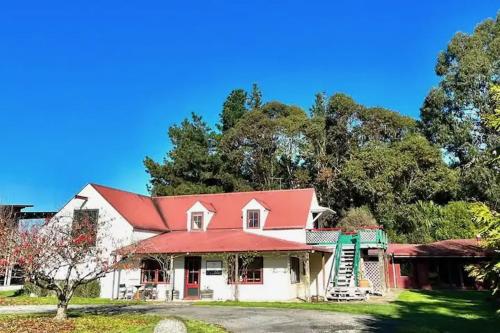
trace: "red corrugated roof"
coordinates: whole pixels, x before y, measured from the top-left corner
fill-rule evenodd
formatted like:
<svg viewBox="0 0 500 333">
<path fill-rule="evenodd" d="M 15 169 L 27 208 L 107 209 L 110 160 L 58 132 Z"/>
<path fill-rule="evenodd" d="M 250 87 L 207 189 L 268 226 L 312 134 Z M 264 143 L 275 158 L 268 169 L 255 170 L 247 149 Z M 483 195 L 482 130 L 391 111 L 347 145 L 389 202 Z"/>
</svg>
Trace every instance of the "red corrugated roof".
<svg viewBox="0 0 500 333">
<path fill-rule="evenodd" d="M 242 228 L 243 223 L 242 208 L 254 198 L 265 207 L 269 212 L 263 229 L 305 228 L 310 208 L 314 193 L 314 188 L 305 189 L 265 191 L 242 192 L 214 194 L 190 195 L 179 196 L 157 197 L 153 198 L 171 230 L 186 230 L 187 210 L 193 206 L 197 201 L 210 204 L 215 211 L 214 215 L 207 229 L 235 229 Z"/>
<path fill-rule="evenodd" d="M 111 206 L 115 209 L 134 227 L 140 229 L 160 231 L 167 231 L 168 229 L 155 204 L 151 198 L 149 197 L 96 184 L 91 184 L 91 185 Z"/>
<path fill-rule="evenodd" d="M 256 251 L 260 252 L 279 251 L 306 251 L 310 250 L 327 251 L 324 249 L 315 247 L 308 245 L 250 233 L 242 230 L 229 230 L 215 230 L 203 232 L 197 232 L 177 231 L 169 232 L 141 241 L 138 245 L 137 253 L 211 253 Z"/>
<path fill-rule="evenodd" d="M 448 240 L 440 241 L 428 244 L 389 244 L 388 249 L 388 254 L 394 254 L 395 257 L 485 257 L 491 255 L 491 253 L 482 248 L 475 239 L 456 239 L 452 240 Z"/>
<path fill-rule="evenodd" d="M 136 228 L 163 231 L 186 230 L 187 211 L 198 201 L 214 214 L 207 229 L 241 229 L 243 225 L 242 208 L 253 199 L 269 210 L 264 229 L 305 228 L 312 200 L 315 192 L 313 188 L 303 189 L 243 192 L 212 194 L 188 195 L 176 196 L 150 197 L 95 184 L 91 184 L 124 218 Z"/>
</svg>

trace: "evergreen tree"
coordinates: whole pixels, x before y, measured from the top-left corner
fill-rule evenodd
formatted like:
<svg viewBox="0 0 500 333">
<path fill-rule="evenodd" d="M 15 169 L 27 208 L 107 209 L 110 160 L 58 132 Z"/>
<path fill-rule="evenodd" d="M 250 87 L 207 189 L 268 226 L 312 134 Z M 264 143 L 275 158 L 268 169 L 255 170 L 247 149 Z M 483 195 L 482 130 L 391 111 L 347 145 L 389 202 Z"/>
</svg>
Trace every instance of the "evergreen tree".
<svg viewBox="0 0 500 333">
<path fill-rule="evenodd" d="M 240 118 L 247 112 L 246 105 L 247 97 L 247 93 L 242 89 L 236 89 L 232 91 L 224 102 L 222 111 L 220 115 L 220 123 L 218 126 L 220 131 L 223 133 L 232 128 L 233 128 Z"/>
</svg>

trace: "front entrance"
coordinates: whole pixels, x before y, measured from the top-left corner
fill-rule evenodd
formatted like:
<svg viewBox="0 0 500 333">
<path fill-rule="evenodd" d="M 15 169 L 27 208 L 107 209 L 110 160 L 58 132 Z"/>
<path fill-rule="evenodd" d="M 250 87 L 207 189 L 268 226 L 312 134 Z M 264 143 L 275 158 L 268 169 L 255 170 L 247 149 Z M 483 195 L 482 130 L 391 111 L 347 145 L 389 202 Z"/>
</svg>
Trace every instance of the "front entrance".
<svg viewBox="0 0 500 333">
<path fill-rule="evenodd" d="M 200 299 L 200 288 L 201 266 L 201 257 L 196 257 L 185 257 L 185 288 L 184 299 Z"/>
</svg>

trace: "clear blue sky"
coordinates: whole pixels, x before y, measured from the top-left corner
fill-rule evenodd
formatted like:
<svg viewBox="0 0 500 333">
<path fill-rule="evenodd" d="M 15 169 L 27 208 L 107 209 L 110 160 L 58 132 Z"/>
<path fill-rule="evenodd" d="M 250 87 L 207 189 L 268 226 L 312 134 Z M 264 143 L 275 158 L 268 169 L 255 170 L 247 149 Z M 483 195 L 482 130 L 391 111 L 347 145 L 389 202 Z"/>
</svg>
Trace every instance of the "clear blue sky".
<svg viewBox="0 0 500 333">
<path fill-rule="evenodd" d="M 160 161 L 170 146 L 166 133 L 168 127 L 180 121 L 194 111 L 202 115 L 211 124 L 216 122 L 225 97 L 234 87 L 250 88 L 253 81 L 261 85 L 265 100 L 275 99 L 309 108 L 317 91 L 348 93 L 361 103 L 387 107 L 415 117 L 426 93 L 437 81 L 434 72 L 435 57 L 456 31 L 470 32 L 482 19 L 495 16 L 500 4 L 496 1 L 304 1 L 127 1 L 60 1 L 12 1 L 0 5 L 0 202 L 35 204 L 37 209 L 58 209 L 88 182 L 100 183 L 146 194 L 147 177 L 142 162 L 146 154 Z"/>
</svg>

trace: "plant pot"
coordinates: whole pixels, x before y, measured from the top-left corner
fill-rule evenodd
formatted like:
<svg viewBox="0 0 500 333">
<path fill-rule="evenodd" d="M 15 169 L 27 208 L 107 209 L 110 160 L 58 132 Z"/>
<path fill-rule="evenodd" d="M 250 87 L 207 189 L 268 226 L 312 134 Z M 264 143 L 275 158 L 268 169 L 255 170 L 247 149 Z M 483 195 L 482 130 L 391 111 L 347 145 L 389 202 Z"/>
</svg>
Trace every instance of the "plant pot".
<svg viewBox="0 0 500 333">
<path fill-rule="evenodd" d="M 369 288 L 370 286 L 370 281 L 366 279 L 363 279 L 359 280 L 359 287 L 362 288 Z"/>
<path fill-rule="evenodd" d="M 213 290 L 205 289 L 207 290 L 202 290 L 200 291 L 200 295 L 201 299 L 213 299 L 214 292 Z"/>
</svg>

